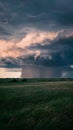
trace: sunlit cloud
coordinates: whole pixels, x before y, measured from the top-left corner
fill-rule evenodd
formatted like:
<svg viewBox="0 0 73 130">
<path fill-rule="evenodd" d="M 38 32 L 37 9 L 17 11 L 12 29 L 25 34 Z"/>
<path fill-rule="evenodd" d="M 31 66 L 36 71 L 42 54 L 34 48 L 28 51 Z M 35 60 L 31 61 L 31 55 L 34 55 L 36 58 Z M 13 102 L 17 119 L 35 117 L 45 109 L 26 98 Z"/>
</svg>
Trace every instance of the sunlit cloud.
<svg viewBox="0 0 73 130">
<path fill-rule="evenodd" d="M 24 57 L 30 55 L 34 55 L 35 57 L 35 58 L 39 55 L 41 55 L 41 51 L 43 51 L 38 48 L 36 48 L 34 52 L 33 48 L 31 49 L 29 48 L 33 45 L 37 45 L 36 46 L 40 44 L 42 46 L 44 45 L 45 47 L 46 44 L 49 46 L 52 42 L 53 41 L 60 38 L 66 38 L 73 37 L 73 32 L 72 30 L 68 30 L 52 31 L 41 31 L 36 29 L 32 29 L 32 31 L 28 31 L 28 33 L 21 39 L 16 39 L 18 38 L 14 39 L 14 38 L 10 40 L 6 41 L 8 40 L 0 40 L 0 57 L 12 57 L 14 58 L 24 56 Z M 48 43 L 44 42 L 47 38 L 48 40 L 48 42 L 46 42 Z M 43 52 L 42 55 L 43 53 L 43 57 L 44 57 L 46 53 Z M 46 50 L 45 50 L 46 52 L 48 51 Z M 50 58 L 51 60 L 51 57 Z"/>
<path fill-rule="evenodd" d="M 53 40 L 54 39 L 59 35 L 60 31 L 58 32 L 47 32 L 37 31 L 39 32 L 34 31 L 29 33 L 28 33 L 25 38 L 22 39 L 20 43 L 17 43 L 17 46 L 21 48 L 23 48 L 31 45 L 36 43 L 39 44 L 37 43 L 41 43 L 44 41 L 42 40 L 48 39 Z"/>
<path fill-rule="evenodd" d="M 29 32 L 25 37 L 24 36 L 20 42 L 20 40 L 16 42 L 16 40 L 14 40 L 14 39 L 10 41 L 0 40 L 0 57 L 15 57 L 13 58 L 18 57 L 22 55 L 32 54 L 35 52 L 32 50 L 28 50 L 27 47 L 31 46 L 33 44 L 38 44 L 38 43 L 42 44 L 42 42 L 46 39 L 52 40 L 56 38 L 60 32 L 47 32 L 37 31 L 39 32 L 34 31 L 33 32 Z M 41 52 L 37 50 L 35 51 L 36 55 L 37 55 Z"/>
<path fill-rule="evenodd" d="M 0 57 L 16 57 L 16 56 L 18 52 L 16 51 L 15 53 L 15 50 L 11 51 L 10 50 L 10 49 L 15 47 L 15 44 L 14 43 L 10 41 L 0 40 Z"/>
</svg>

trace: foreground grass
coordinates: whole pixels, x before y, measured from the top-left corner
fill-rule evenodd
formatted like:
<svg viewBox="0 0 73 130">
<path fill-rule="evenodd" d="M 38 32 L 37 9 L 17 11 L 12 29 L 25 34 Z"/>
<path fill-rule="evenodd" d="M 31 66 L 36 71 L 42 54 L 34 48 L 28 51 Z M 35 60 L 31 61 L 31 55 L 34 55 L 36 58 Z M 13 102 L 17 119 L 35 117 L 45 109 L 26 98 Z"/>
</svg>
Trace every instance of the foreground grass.
<svg viewBox="0 0 73 130">
<path fill-rule="evenodd" d="M 68 130 L 73 130 L 73 81 L 52 81 L 46 81 L 40 80 L 39 82 L 35 80 L 35 83 L 34 81 L 24 82 L 15 82 L 17 81 L 11 82 L 1 82 L 0 85 L 0 130 Z"/>
</svg>

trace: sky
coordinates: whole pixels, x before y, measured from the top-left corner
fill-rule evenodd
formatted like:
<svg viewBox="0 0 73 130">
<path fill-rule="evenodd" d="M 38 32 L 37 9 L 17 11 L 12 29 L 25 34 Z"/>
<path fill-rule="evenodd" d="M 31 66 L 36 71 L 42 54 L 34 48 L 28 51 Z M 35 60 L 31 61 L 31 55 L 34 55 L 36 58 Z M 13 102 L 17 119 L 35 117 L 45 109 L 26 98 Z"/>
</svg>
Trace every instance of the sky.
<svg viewBox="0 0 73 130">
<path fill-rule="evenodd" d="M 72 67 L 73 63 L 73 0 L 11 0 L 0 0 L 0 67 L 16 67 L 16 68 L 21 66 L 28 62 L 29 65 L 30 63 L 40 65 L 47 66 L 59 66 L 66 66 Z"/>
</svg>

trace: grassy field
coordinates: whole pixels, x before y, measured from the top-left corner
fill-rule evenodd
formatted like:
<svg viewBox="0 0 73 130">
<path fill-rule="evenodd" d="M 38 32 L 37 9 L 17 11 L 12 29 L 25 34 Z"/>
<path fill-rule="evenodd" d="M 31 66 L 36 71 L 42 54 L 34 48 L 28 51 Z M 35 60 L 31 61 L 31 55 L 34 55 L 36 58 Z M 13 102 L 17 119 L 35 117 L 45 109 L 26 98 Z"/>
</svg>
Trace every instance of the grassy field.
<svg viewBox="0 0 73 130">
<path fill-rule="evenodd" d="M 8 79 L 4 80 L 0 79 L 0 130 L 68 130 L 73 130 L 73 81 L 59 81 L 55 80 L 51 81 L 47 80 L 35 80 L 37 79 L 32 80 L 28 80 L 24 79 L 25 80 L 20 81 L 13 79 L 12 80 Z"/>
</svg>

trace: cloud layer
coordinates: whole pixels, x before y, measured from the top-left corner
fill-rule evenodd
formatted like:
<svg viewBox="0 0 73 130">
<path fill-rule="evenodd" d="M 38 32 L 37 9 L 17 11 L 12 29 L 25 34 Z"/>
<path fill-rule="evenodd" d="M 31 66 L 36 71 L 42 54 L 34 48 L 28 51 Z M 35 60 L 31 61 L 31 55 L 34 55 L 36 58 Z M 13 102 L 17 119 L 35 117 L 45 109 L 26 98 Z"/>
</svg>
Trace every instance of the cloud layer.
<svg viewBox="0 0 73 130">
<path fill-rule="evenodd" d="M 73 0 L 26 0 L 11 0 L 13 1 L 5 0 L 0 0 L 0 60 L 0 66 L 1 66 L 8 63 L 9 62 L 11 66 L 14 65 L 12 66 L 16 65 L 18 62 L 21 66 L 21 61 L 23 61 L 26 56 L 28 60 L 29 58 L 27 57 L 34 57 L 33 62 L 34 60 L 36 61 L 35 64 L 41 64 L 50 66 L 52 65 L 56 66 L 57 65 L 64 65 L 62 66 L 72 65 L 73 63 L 73 16 Z M 41 58 L 45 60 L 42 61 Z M 12 61 L 15 64 L 13 65 Z"/>
</svg>

